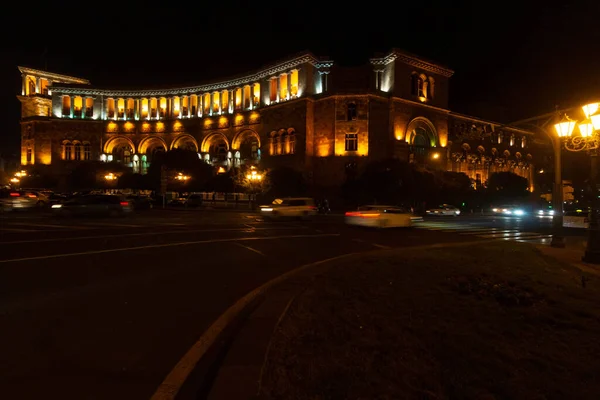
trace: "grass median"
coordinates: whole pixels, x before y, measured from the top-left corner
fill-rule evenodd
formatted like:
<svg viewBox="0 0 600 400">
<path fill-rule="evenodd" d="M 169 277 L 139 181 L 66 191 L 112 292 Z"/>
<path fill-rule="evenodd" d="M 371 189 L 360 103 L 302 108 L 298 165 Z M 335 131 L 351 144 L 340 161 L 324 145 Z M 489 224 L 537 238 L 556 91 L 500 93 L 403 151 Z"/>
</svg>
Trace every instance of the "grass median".
<svg viewBox="0 0 600 400">
<path fill-rule="evenodd" d="M 532 246 L 511 242 L 474 246 L 419 250 L 403 249 L 365 255 L 348 263 L 337 265 L 320 277 L 302 294 L 296 298 L 275 332 L 262 379 L 262 399 L 567 399 L 600 399 L 600 281 L 583 276 L 581 271 L 542 255 Z"/>
</svg>

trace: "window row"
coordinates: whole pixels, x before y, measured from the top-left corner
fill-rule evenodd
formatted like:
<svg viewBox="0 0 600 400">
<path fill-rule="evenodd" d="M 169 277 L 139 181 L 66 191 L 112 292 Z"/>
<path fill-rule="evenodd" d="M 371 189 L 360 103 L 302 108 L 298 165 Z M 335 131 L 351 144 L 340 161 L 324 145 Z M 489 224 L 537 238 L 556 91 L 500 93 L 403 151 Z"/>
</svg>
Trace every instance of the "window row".
<svg viewBox="0 0 600 400">
<path fill-rule="evenodd" d="M 509 139 L 508 137 L 509 142 L 509 146 L 513 146 L 517 145 L 518 139 L 514 136 L 516 135 L 510 135 Z M 527 140 L 526 136 L 522 136 L 519 142 L 521 148 L 525 148 L 527 145 Z M 497 136 L 497 142 L 498 144 L 502 144 L 504 140 L 504 135 L 501 131 Z"/>
<path fill-rule="evenodd" d="M 103 109 L 104 119 L 127 120 L 140 120 L 151 119 L 200 117 L 232 113 L 238 111 L 251 110 L 260 106 L 261 88 L 259 83 L 255 83 L 231 90 L 216 91 L 209 93 L 168 97 L 132 98 L 105 98 Z M 298 70 L 293 70 L 288 73 L 284 73 L 270 79 L 269 84 L 269 94 L 271 102 L 275 102 L 292 99 L 299 96 L 299 79 Z M 62 96 L 62 116 L 74 118 L 94 118 L 94 101 L 93 97 L 75 96 Z"/>
<path fill-rule="evenodd" d="M 86 142 L 81 143 L 77 141 L 72 142 L 70 141 L 64 141 L 62 144 L 62 152 L 61 156 L 62 160 L 72 160 L 79 161 L 83 160 L 88 161 L 92 159 L 91 154 L 91 147 L 90 143 Z"/>
<path fill-rule="evenodd" d="M 47 79 L 33 76 L 28 74 L 24 79 L 23 86 L 23 94 L 26 96 L 33 96 L 37 94 L 41 94 L 47 96 L 50 94 L 49 86 L 50 88 L 50 83 Z"/>
<path fill-rule="evenodd" d="M 294 129 L 292 128 L 286 130 L 282 129 L 277 132 L 273 131 L 270 135 L 269 150 L 269 155 L 276 155 L 295 154 L 296 144 L 296 137 Z"/>
<path fill-rule="evenodd" d="M 435 94 L 435 81 L 433 77 L 429 77 L 424 74 L 420 74 L 413 72 L 411 76 L 411 94 L 418 97 L 423 100 L 429 99 L 433 99 Z"/>
<path fill-rule="evenodd" d="M 270 102 L 274 102 L 287 100 L 295 98 L 299 96 L 299 75 L 298 70 L 293 70 L 290 72 L 281 74 L 277 77 L 272 77 L 269 82 L 270 85 L 269 90 Z"/>
</svg>

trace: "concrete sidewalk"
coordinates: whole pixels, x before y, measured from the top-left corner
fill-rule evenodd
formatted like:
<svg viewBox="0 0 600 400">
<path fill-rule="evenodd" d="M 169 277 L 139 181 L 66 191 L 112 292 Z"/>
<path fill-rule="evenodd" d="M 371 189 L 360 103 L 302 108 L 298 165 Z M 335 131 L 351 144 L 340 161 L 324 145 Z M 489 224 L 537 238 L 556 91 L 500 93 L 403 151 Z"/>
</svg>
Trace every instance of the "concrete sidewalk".
<svg viewBox="0 0 600 400">
<path fill-rule="evenodd" d="M 574 266 L 582 271 L 591 275 L 600 276 L 600 265 L 597 265 L 583 262 L 582 258 L 585 253 L 587 242 L 587 237 L 566 237 L 566 244 L 565 248 L 554 248 L 547 245 L 536 245 L 537 248 L 544 254 L 560 261 Z"/>
</svg>

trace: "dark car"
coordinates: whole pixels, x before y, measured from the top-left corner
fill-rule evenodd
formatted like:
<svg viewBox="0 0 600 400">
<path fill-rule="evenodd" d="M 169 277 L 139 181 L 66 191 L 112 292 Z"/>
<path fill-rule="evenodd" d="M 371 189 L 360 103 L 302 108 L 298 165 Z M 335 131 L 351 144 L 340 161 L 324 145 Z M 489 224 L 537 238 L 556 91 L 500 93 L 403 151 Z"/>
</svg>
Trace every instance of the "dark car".
<svg viewBox="0 0 600 400">
<path fill-rule="evenodd" d="M 65 217 L 72 216 L 109 216 L 113 217 L 122 216 L 132 213 L 133 208 L 130 202 L 124 197 L 117 195 L 86 195 L 75 197 L 60 204 L 52 204 L 52 210 L 56 215 Z"/>
<path fill-rule="evenodd" d="M 136 195 L 131 195 L 126 198 L 131 204 L 132 206 L 135 210 L 145 210 L 153 208 L 154 206 L 152 198 L 148 196 Z"/>
</svg>

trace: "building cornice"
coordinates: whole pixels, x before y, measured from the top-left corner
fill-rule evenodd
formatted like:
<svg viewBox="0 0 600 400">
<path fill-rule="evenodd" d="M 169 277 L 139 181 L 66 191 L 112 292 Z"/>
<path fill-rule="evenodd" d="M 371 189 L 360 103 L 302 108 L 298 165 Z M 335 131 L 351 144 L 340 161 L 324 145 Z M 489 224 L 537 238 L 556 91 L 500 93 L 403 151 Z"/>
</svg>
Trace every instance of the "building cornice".
<svg viewBox="0 0 600 400">
<path fill-rule="evenodd" d="M 293 69 L 299 65 L 308 63 L 318 68 L 320 68 L 325 62 L 319 60 L 314 56 L 310 54 L 305 54 L 261 70 L 256 73 L 233 79 L 209 84 L 177 88 L 164 89 L 132 90 L 118 90 L 91 88 L 76 88 L 52 86 L 53 93 L 95 96 L 120 97 L 142 97 L 169 96 L 204 93 L 239 87 L 249 84 L 255 83 L 265 78 L 271 77 Z"/>
<path fill-rule="evenodd" d="M 393 100 L 398 101 L 409 104 L 431 109 L 445 114 L 450 114 L 451 112 L 450 110 L 443 108 L 434 106 L 420 102 L 410 100 L 398 97 L 392 97 Z"/>
<path fill-rule="evenodd" d="M 457 113 L 453 112 L 450 112 L 450 117 L 457 119 L 465 120 L 471 122 L 492 125 L 494 129 L 505 130 L 516 132 L 523 134 L 534 135 L 534 132 L 523 129 L 509 125 L 504 124 L 492 121 L 486 120 Z"/>
<path fill-rule="evenodd" d="M 387 65 L 394 61 L 398 60 L 408 65 L 449 78 L 454 75 L 454 71 L 440 65 L 421 59 L 417 57 L 398 50 L 393 50 L 388 54 L 381 58 L 372 58 L 370 61 L 372 65 Z"/>
<path fill-rule="evenodd" d="M 84 84 L 88 85 L 90 84 L 89 80 L 81 78 L 44 71 L 26 67 L 18 66 L 19 71 L 23 74 L 29 74 L 40 77 L 45 78 L 52 81 L 66 81 L 63 83 L 71 83 Z"/>
</svg>

